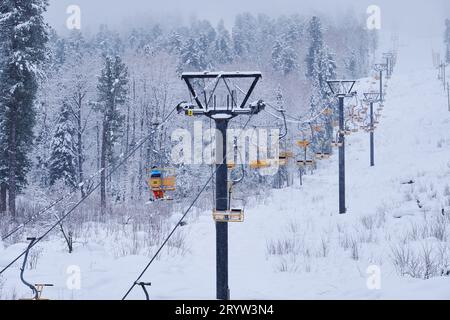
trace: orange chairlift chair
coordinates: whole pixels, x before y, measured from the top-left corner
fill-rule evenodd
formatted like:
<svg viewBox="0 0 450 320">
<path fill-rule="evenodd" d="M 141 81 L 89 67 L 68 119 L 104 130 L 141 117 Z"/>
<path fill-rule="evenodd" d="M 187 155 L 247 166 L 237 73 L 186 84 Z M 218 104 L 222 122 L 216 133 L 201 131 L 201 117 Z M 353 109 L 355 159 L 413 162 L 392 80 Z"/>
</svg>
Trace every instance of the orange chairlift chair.
<svg viewBox="0 0 450 320">
<path fill-rule="evenodd" d="M 167 196 L 167 192 L 176 191 L 176 180 L 175 169 L 171 168 L 159 168 L 155 166 L 151 170 L 147 170 L 148 181 L 149 189 L 153 192 L 154 200 L 174 200 Z"/>
</svg>

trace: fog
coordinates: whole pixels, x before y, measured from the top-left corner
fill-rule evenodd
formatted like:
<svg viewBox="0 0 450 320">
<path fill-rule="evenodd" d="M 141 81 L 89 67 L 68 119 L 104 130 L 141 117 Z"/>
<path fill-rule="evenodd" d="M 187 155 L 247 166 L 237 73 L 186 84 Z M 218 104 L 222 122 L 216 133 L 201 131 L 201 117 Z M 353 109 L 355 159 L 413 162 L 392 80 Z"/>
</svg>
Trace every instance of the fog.
<svg viewBox="0 0 450 320">
<path fill-rule="evenodd" d="M 351 10 L 362 17 L 366 14 L 366 10 L 369 5 L 378 5 L 381 9 L 382 27 L 403 34 L 413 33 L 423 36 L 436 36 L 443 31 L 443 21 L 450 9 L 450 1 L 446 0 L 394 0 L 380 0 L 376 1 L 362 0 L 249 0 L 192 0 L 188 1 L 172 0 L 157 1 L 151 0 L 51 0 L 47 16 L 49 23 L 59 31 L 64 32 L 67 17 L 66 10 L 69 5 L 79 5 L 82 13 L 82 28 L 89 31 L 95 31 L 99 24 L 106 23 L 118 28 L 136 25 L 143 25 L 147 22 L 154 21 L 168 15 L 181 23 L 187 23 L 192 17 L 209 19 L 213 23 L 223 18 L 227 25 L 231 26 L 235 15 L 242 12 L 263 13 L 273 16 L 295 13 L 303 14 L 318 13 L 324 13 L 336 18 Z"/>
</svg>

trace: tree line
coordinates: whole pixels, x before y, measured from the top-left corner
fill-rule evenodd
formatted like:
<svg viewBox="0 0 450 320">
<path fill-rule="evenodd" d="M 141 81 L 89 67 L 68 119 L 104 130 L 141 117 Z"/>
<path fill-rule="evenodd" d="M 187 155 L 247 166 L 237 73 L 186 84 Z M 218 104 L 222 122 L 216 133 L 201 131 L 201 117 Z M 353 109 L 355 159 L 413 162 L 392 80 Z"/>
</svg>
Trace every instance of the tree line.
<svg viewBox="0 0 450 320">
<path fill-rule="evenodd" d="M 245 13 L 237 15 L 230 29 L 221 20 L 215 27 L 207 20 L 195 19 L 184 25 L 154 22 L 151 27 L 115 31 L 103 24 L 94 35 L 76 29 L 62 36 L 45 23 L 43 15 L 48 5 L 47 0 L 4 0 L 0 6 L 0 145 L 0 211 L 17 217 L 15 202 L 18 194 L 26 196 L 29 188 L 45 190 L 52 194 L 74 189 L 82 197 L 92 188 L 92 183 L 82 183 L 92 174 L 102 182 L 97 201 L 103 212 L 111 203 L 148 200 L 149 194 L 146 185 L 146 170 L 152 166 L 170 166 L 170 132 L 177 127 L 189 127 L 188 121 L 180 117 L 154 131 L 156 125 L 188 94 L 178 76 L 185 71 L 222 70 L 262 70 L 264 81 L 255 94 L 281 100 L 287 111 L 295 115 L 309 113 L 313 114 L 329 101 L 326 92 L 326 79 L 338 76 L 356 78 L 367 75 L 377 44 L 377 33 L 365 29 L 363 20 L 349 14 L 342 21 L 332 22 L 324 16 L 311 17 L 296 15 L 274 17 Z M 196 181 L 210 172 L 207 166 L 188 167 L 183 165 L 178 167 L 179 182 L 178 195 L 181 199 L 199 187 Z M 108 168 L 115 164 L 143 138 L 150 135 L 150 139 L 121 170 L 108 178 Z M 324 119 L 327 123 L 326 140 L 332 140 L 332 129 L 330 119 Z M 260 116 L 257 124 L 274 123 L 270 119 Z M 262 178 L 250 175 L 251 182 L 260 183 Z"/>
</svg>

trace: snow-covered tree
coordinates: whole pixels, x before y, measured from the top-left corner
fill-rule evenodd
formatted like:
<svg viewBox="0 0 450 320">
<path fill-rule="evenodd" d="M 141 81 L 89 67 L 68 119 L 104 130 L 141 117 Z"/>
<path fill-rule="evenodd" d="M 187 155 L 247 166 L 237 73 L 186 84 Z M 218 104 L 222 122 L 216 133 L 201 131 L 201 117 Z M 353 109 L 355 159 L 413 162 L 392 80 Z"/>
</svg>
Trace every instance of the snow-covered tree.
<svg viewBox="0 0 450 320">
<path fill-rule="evenodd" d="M 233 44 L 235 55 L 241 58 L 251 57 L 257 50 L 256 34 L 257 26 L 256 20 L 253 15 L 247 12 L 236 16 L 235 22 L 232 30 L 232 34 Z"/>
<path fill-rule="evenodd" d="M 202 51 L 199 43 L 197 39 L 190 37 L 183 46 L 181 50 L 180 60 L 178 68 L 180 72 L 185 71 L 202 71 L 208 68 L 207 67 L 206 52 Z"/>
<path fill-rule="evenodd" d="M 101 114 L 102 120 L 101 155 L 100 165 L 102 169 L 101 178 L 101 188 L 100 192 L 101 198 L 101 206 L 103 210 L 106 206 L 106 169 L 108 165 L 114 162 L 114 146 L 118 139 L 122 133 L 122 125 L 124 117 L 119 108 L 122 105 L 126 102 L 128 90 L 128 73 L 127 68 L 119 56 L 114 57 L 109 56 L 105 57 L 104 66 L 97 86 L 98 94 L 98 101 L 96 108 Z"/>
<path fill-rule="evenodd" d="M 215 65 L 219 65 L 231 63 L 233 60 L 233 55 L 232 50 L 231 39 L 229 31 L 225 28 L 223 20 L 221 20 L 218 25 L 217 30 L 217 36 L 214 43 L 212 57 L 212 61 Z"/>
<path fill-rule="evenodd" d="M 2 0 L 0 7 L 0 42 L 1 46 L 0 75 L 0 118 L 2 123 L 0 135 L 0 144 L 5 155 L 0 158 L 0 181 L 8 186 L 8 196 L 9 211 L 11 215 L 16 216 L 16 208 L 15 204 L 17 192 L 27 184 L 26 175 L 30 168 L 29 154 L 32 149 L 31 144 L 33 140 L 33 128 L 35 124 L 35 114 L 34 105 L 42 63 L 47 57 L 46 43 L 48 39 L 48 27 L 44 20 L 43 16 L 48 4 L 47 0 Z M 5 203 L 4 198 L 0 202 Z"/>
<path fill-rule="evenodd" d="M 182 45 L 182 40 L 181 36 L 178 32 L 174 31 L 173 30 L 168 39 L 168 41 L 167 45 L 169 53 L 177 55 L 179 55 L 181 51 Z"/>
<path fill-rule="evenodd" d="M 274 44 L 272 48 L 271 56 L 271 60 L 273 69 L 277 71 L 281 70 L 281 64 L 280 62 L 283 51 L 283 47 L 281 41 L 278 39 L 277 39 Z"/>
<path fill-rule="evenodd" d="M 352 50 L 349 55 L 345 62 L 346 67 L 347 71 L 349 77 L 353 79 L 357 78 L 358 74 L 357 58 L 355 52 Z"/>
<path fill-rule="evenodd" d="M 328 87 L 327 80 L 335 77 L 335 73 L 336 65 L 333 56 L 328 48 L 324 45 L 323 40 L 322 29 L 320 21 L 317 17 L 313 17 L 310 22 L 309 26 L 310 48 L 306 59 L 307 67 L 307 76 L 311 82 L 310 111 L 311 115 L 315 115 L 326 107 L 330 103 L 328 95 Z M 316 133 L 313 138 L 313 150 L 321 152 L 330 152 L 331 145 L 330 145 L 333 133 L 332 122 L 332 115 L 323 115 L 316 120 L 326 129 Z"/>
<path fill-rule="evenodd" d="M 97 60 L 92 54 L 92 51 L 80 31 L 74 30 L 69 36 L 67 42 L 66 62 L 64 72 L 65 79 L 63 79 L 67 92 L 65 94 L 68 98 L 69 109 L 75 129 L 75 135 L 74 139 L 77 169 L 77 180 L 78 184 L 82 183 L 86 176 L 85 172 L 86 150 L 87 130 L 90 119 L 89 118 L 91 111 L 88 105 L 89 99 L 94 99 L 95 80 L 93 67 L 99 64 Z M 81 196 L 84 197 L 85 193 L 85 186 L 81 185 L 80 190 Z"/>
<path fill-rule="evenodd" d="M 50 184 L 52 185 L 61 179 L 64 183 L 64 184 L 72 188 L 77 186 L 77 176 L 76 153 L 76 146 L 74 142 L 75 132 L 69 106 L 64 102 L 61 108 L 52 139 L 51 144 L 51 154 L 49 164 L 49 170 Z"/>
<path fill-rule="evenodd" d="M 323 47 L 323 41 L 322 28 L 320 20 L 318 17 L 313 17 L 310 21 L 308 27 L 308 32 L 310 44 L 308 53 L 306 59 L 306 63 L 307 71 L 306 76 L 311 79 L 317 76 L 317 68 L 313 65 L 317 64 L 318 58 Z"/>
<path fill-rule="evenodd" d="M 272 51 L 272 65 L 274 70 L 282 72 L 282 74 L 286 75 L 291 73 L 298 69 L 298 61 L 297 63 L 298 56 L 295 50 L 288 41 L 277 40 L 274 45 Z"/>
<path fill-rule="evenodd" d="M 446 61 L 449 62 L 450 62 L 450 19 L 446 19 L 445 23 L 446 27 L 445 34 L 446 54 Z"/>
<path fill-rule="evenodd" d="M 124 49 L 122 41 L 118 33 L 111 30 L 105 25 L 101 25 L 98 32 L 95 37 L 95 45 L 100 54 L 104 56 L 113 56 L 122 54 Z"/>
</svg>

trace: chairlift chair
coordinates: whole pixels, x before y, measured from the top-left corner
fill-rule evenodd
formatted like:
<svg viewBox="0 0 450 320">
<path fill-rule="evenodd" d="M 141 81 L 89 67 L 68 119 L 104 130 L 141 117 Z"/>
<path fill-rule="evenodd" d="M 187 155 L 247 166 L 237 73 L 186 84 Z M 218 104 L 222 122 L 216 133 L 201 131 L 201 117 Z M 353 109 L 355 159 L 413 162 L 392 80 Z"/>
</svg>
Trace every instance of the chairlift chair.
<svg viewBox="0 0 450 320">
<path fill-rule="evenodd" d="M 309 166 L 313 166 L 315 163 L 315 161 L 313 160 L 297 160 L 297 165 L 301 167 Z"/>
<path fill-rule="evenodd" d="M 144 293 L 145 297 L 147 301 L 151 299 L 150 298 L 147 288 L 147 287 L 151 286 L 151 282 L 135 282 L 135 285 L 137 285 L 141 287 Z"/>
<path fill-rule="evenodd" d="M 341 135 L 347 136 L 351 135 L 352 131 L 347 128 L 343 130 L 340 130 L 339 133 Z"/>
<path fill-rule="evenodd" d="M 329 159 L 331 157 L 331 153 L 327 152 L 323 152 L 325 153 L 322 153 L 323 159 Z"/>
<path fill-rule="evenodd" d="M 323 126 L 317 125 L 315 126 L 313 126 L 313 130 L 316 132 L 321 132 L 323 128 L 321 127 Z"/>
<path fill-rule="evenodd" d="M 213 210 L 213 217 L 214 221 L 218 222 L 222 222 L 226 223 L 231 222 L 244 222 L 244 210 L 242 209 L 228 209 L 230 210 L 223 211 Z"/>
<path fill-rule="evenodd" d="M 31 300 L 35 301 L 42 300 L 48 300 L 50 299 L 43 298 L 42 295 L 43 291 L 45 287 L 51 287 L 54 285 L 52 284 L 35 284 L 33 285 L 26 281 L 24 277 L 24 274 L 30 249 L 32 248 L 34 244 L 37 240 L 38 239 L 34 237 L 30 237 L 26 239 L 30 242 L 25 252 L 24 258 L 21 269 L 20 270 L 20 278 L 23 284 L 30 288 L 31 289 L 33 293 L 33 297 L 31 298 L 19 299 L 22 300 Z"/>
<path fill-rule="evenodd" d="M 306 140 L 297 140 L 296 143 L 300 148 L 306 148 L 310 145 L 310 141 Z"/>
<path fill-rule="evenodd" d="M 329 116 L 333 114 L 333 109 L 328 107 L 329 108 L 326 108 L 323 112 L 323 113 L 325 116 Z"/>
<path fill-rule="evenodd" d="M 315 153 L 315 158 L 318 160 L 322 160 L 324 159 L 323 154 L 322 152 L 319 152 Z"/>
<path fill-rule="evenodd" d="M 316 153 L 315 155 L 317 160 L 322 160 L 329 159 L 331 156 L 331 154 L 327 152 L 319 152 L 321 153 Z"/>
<path fill-rule="evenodd" d="M 250 168 L 255 169 L 267 168 L 271 166 L 270 162 L 267 160 L 252 160 L 254 161 L 250 161 Z"/>
<path fill-rule="evenodd" d="M 176 176 L 174 168 L 154 168 L 152 169 L 147 169 L 147 182 L 150 190 L 154 193 L 156 200 L 160 200 L 164 201 L 169 200 L 173 200 L 173 198 L 169 197 L 164 193 L 176 191 Z M 152 175 L 153 170 L 160 172 L 160 175 Z M 161 197 L 156 196 L 156 194 L 161 194 Z"/>
<path fill-rule="evenodd" d="M 293 152 L 291 151 L 282 151 L 281 153 L 280 151 L 279 157 L 286 158 L 286 159 L 291 158 L 294 156 Z"/>
<path fill-rule="evenodd" d="M 52 287 L 55 285 L 51 284 L 34 284 L 35 290 L 36 290 L 35 294 L 36 295 L 31 298 L 22 298 L 18 300 L 25 301 L 49 301 L 50 299 L 42 297 L 42 294 L 45 287 Z"/>
<path fill-rule="evenodd" d="M 232 170 L 232 168 L 233 170 L 236 166 L 234 162 L 228 162 L 227 164 L 227 168 Z"/>
<path fill-rule="evenodd" d="M 148 183 L 151 190 L 153 191 L 157 190 L 162 191 L 175 191 L 176 189 L 176 180 L 175 169 L 173 168 L 157 168 L 155 169 L 161 172 L 161 176 L 159 177 L 151 177 L 151 173 L 152 169 L 148 169 L 147 172 L 148 177 L 149 175 Z"/>
<path fill-rule="evenodd" d="M 228 205 L 228 210 L 221 210 L 213 209 L 213 220 L 217 222 L 227 223 L 232 222 L 230 223 L 235 223 L 244 222 L 245 202 L 243 199 L 238 199 L 233 197 L 233 192 L 231 191 L 233 187 L 233 182 L 229 180 L 228 185 L 229 192 Z M 241 208 L 236 207 L 233 203 L 239 200 L 242 204 Z"/>
<path fill-rule="evenodd" d="M 279 156 L 278 165 L 281 166 L 286 166 L 288 162 L 288 158 L 287 157 Z"/>
<path fill-rule="evenodd" d="M 294 155 L 292 151 L 283 151 L 279 153 L 279 165 L 284 166 L 286 166 L 287 165 L 290 158 L 293 158 Z"/>
</svg>

